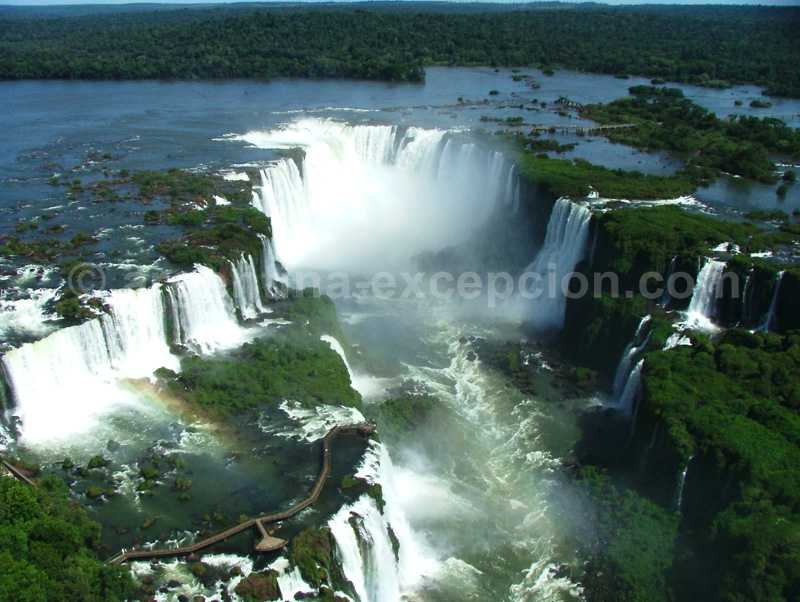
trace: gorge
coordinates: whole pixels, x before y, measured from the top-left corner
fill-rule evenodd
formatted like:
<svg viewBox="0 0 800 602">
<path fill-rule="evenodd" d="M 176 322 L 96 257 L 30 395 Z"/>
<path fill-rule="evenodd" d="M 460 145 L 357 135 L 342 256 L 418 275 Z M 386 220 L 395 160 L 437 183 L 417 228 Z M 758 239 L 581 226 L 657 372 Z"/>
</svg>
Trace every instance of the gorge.
<svg viewBox="0 0 800 602">
<path fill-rule="evenodd" d="M 319 599 L 387 602 L 409 596 L 422 600 L 600 600 L 614 586 L 646 599 L 666 599 L 666 587 L 685 596 L 738 587 L 734 542 L 755 541 L 758 526 L 778 517 L 794 526 L 796 435 L 797 316 L 792 307 L 800 273 L 784 239 L 794 231 L 729 217 L 701 199 L 633 201 L 559 196 L 521 167 L 521 149 L 507 136 L 475 131 L 471 108 L 417 109 L 405 98 L 402 111 L 323 106 L 272 107 L 254 119 L 247 101 L 220 125 L 216 109 L 196 109 L 188 118 L 166 111 L 161 127 L 185 128 L 183 141 L 161 140 L 118 117 L 112 141 L 79 130 L 71 135 L 107 145 L 111 159 L 79 166 L 82 191 L 72 183 L 47 184 L 38 161 L 27 167 L 28 206 L 3 205 L 26 223 L 31 213 L 50 214 L 74 232 L 95 217 L 114 233 L 96 238 L 79 257 L 104 267 L 105 286 L 84 286 L 74 324 L 56 312 L 75 268 L 54 262 L 26 270 L 30 256 L 4 252 L 3 274 L 10 314 L 35 325 L 4 341 L 2 451 L 46 476 L 55 476 L 104 528 L 98 546 L 108 559 L 122 548 L 182 546 L 269 508 L 285 508 L 305 495 L 319 468 L 314 451 L 332 427 L 371 420 L 378 433 L 367 442 L 344 437 L 318 502 L 281 526 L 277 534 L 291 542 L 283 552 L 256 555 L 248 537 L 230 541 L 199 559 L 131 563 L 137 599 L 201 595 L 247 599 L 243 592 L 259 579 L 274 583 L 281 600 L 308 593 Z M 489 306 L 489 291 L 444 297 L 428 285 L 439 272 L 489 281 L 489 274 L 532 275 L 557 286 L 536 299 L 523 290 L 495 292 L 501 303 Z M 637 287 L 643 273 L 688 274 L 697 282 L 686 290 L 647 296 Z M 619 274 L 621 295 L 604 288 L 577 297 L 561 284 L 605 271 Z M 783 536 L 759 548 L 770 562 L 792 574 Z M 108 180 L 123 200 L 102 202 L 92 190 Z M 74 140 L 40 150 L 66 164 Z M 387 292 L 376 286 L 377 275 L 400 284 Z M 18 182 L 5 180 L 3 200 L 16 195 Z M 705 570 L 721 576 L 710 586 L 697 576 Z M 703 527 L 715 520 L 722 526 L 716 540 Z M 129 270 L 141 278 L 142 286 L 125 286 Z M 478 72 L 476 87 L 500 76 Z M 742 295 L 732 290 L 733 275 L 742 276 Z M 773 591 L 790 592 L 794 582 L 787 578 Z M 50 268 L 59 282 L 47 287 Z"/>
</svg>

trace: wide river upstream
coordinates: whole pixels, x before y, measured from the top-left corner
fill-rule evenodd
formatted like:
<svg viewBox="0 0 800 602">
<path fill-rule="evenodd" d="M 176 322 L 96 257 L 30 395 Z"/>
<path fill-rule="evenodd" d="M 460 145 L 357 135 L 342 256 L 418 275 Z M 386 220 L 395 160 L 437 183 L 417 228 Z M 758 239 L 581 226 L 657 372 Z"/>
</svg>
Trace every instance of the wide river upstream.
<svg viewBox="0 0 800 602">
<path fill-rule="evenodd" d="M 447 408 L 411 440 L 387 436 L 367 450 L 355 440 L 338 446 L 331 480 L 338 483 L 354 463 L 380 480 L 387 506 L 384 518 L 360 499 L 357 509 L 373 542 L 370 552 L 358 548 L 333 486 L 289 528 L 289 535 L 310 524 L 328 523 L 336 538 L 343 569 L 363 601 L 415 600 L 579 600 L 577 542 L 590 536 L 591 508 L 569 483 L 570 450 L 578 438 L 577 411 L 607 401 L 604 394 L 578 394 L 563 383 L 564 365 L 527 333 L 526 366 L 533 368 L 537 396 L 521 393 L 512 381 L 481 360 L 480 348 L 520 343 L 522 320 L 556 329 L 563 318 L 563 300 L 522 303 L 519 298 L 430 294 L 431 271 L 521 271 L 530 263 L 555 257 L 569 271 L 584 252 L 588 210 L 558 203 L 542 217 L 522 211 L 520 184 L 509 152 L 476 131 L 497 128 L 497 121 L 520 116 L 528 123 L 558 127 L 581 125 L 579 117 L 559 113 L 554 102 L 563 96 L 582 103 L 611 101 L 644 81 L 558 71 L 552 78 L 530 70 L 541 88 L 531 90 L 508 70 L 430 68 L 423 86 L 341 81 L 124 82 L 1 82 L 0 235 L 13 234 L 17 223 L 49 212 L 70 234 L 86 231 L 100 239 L 93 262 L 101 268 L 106 289 L 145 288 L 168 274 L 175 292 L 203 290 L 179 300 L 186 319 L 203 321 L 201 353 L 222 353 L 282 325 L 268 319 L 246 326 L 213 309 L 214 280 L 202 271 L 182 281 L 156 253 L 153 245 L 174 233 L 168 226 L 143 227 L 141 205 L 125 202 L 109 206 L 65 200 L 63 191 L 50 185 L 51 176 L 92 178 L 102 170 L 196 170 L 254 181 L 254 205 L 271 216 L 276 254 L 293 279 L 310 278 L 335 300 L 347 343 L 358 352 L 347 361 L 353 384 L 369 406 L 408 390 L 435 395 Z M 92 345 L 90 333 L 58 341 L 45 306 L 63 283 L 50 267 L 0 259 L 0 352 L 19 396 L 0 429 L 0 447 L 48 467 L 59 467 L 66 456 L 80 464 L 101 451 L 114 462 L 113 485 L 121 494 L 87 507 L 104 528 L 104 543 L 112 550 L 132 546 L 141 523 L 158 518 L 148 538 L 153 545 L 192 539 L 194 526 L 219 512 L 234 518 L 285 506 L 305 495 L 319 466 L 312 446 L 332 425 L 360 419 L 356 410 L 334 407 L 308 411 L 287 402 L 245 423 L 218 429 L 201 420 L 187 421 L 176 401 L 157 394 L 145 379 L 156 366 L 174 367 L 175 359 L 159 331 L 161 306 L 146 294 L 109 293 L 114 310 L 131 321 L 117 327 L 139 346 L 108 374 L 69 350 Z M 560 131 L 558 140 L 580 142 L 571 155 L 611 167 L 664 174 L 680 168 L 679 161 Z M 735 217 L 744 211 L 777 207 L 773 188 L 741 185 L 731 178 L 699 192 L 689 204 Z M 686 96 L 723 116 L 735 111 L 778 116 L 800 126 L 800 102 L 777 99 L 767 112 L 747 108 L 759 91 L 751 86 L 715 91 L 682 85 Z M 194 475 L 190 503 L 137 491 L 142 460 L 152 454 L 179 460 Z M 280 569 L 282 559 L 248 557 L 246 540 L 223 544 L 209 562 L 246 571 L 266 562 Z M 159 599 L 198 592 L 210 597 L 231 584 L 203 585 L 175 560 L 169 576 L 186 584 Z M 281 579 L 284 594 L 304 589 L 295 573 Z M 800 209 L 800 187 L 794 186 L 780 208 Z M 399 285 L 387 295 L 375 289 L 376 273 Z M 402 549 L 395 559 L 383 522 L 389 521 Z M 302 173 L 286 153 L 303 150 Z M 420 265 L 428 265 L 424 279 L 413 280 Z M 340 341 L 326 337 L 334 350 L 341 351 Z M 147 562 L 133 568 L 147 574 Z"/>
</svg>

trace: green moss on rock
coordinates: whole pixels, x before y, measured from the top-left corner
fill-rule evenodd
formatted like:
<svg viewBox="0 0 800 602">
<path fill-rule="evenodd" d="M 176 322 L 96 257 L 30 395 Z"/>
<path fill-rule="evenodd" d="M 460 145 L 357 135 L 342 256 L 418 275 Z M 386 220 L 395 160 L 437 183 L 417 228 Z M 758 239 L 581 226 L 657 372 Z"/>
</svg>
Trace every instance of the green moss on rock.
<svg viewBox="0 0 800 602">
<path fill-rule="evenodd" d="M 241 580 L 237 585 L 234 591 L 239 596 L 246 602 L 261 602 L 281 599 L 281 594 L 277 579 L 278 573 L 273 570 L 268 570 L 262 573 L 252 573 L 247 577 Z"/>
<path fill-rule="evenodd" d="M 330 530 L 326 528 L 315 529 L 311 528 L 301 532 L 291 540 L 289 558 L 292 565 L 298 568 L 305 581 L 317 588 L 328 582 L 332 571 L 332 565 L 334 561 L 332 556 L 333 544 Z"/>
<path fill-rule="evenodd" d="M 324 403 L 352 406 L 360 406 L 360 395 L 352 388 L 348 371 L 338 354 L 326 343 L 310 333 L 297 331 L 289 335 L 280 335 L 251 342 L 226 356 L 209 357 L 191 356 L 183 359 L 181 373 L 173 376 L 160 371 L 161 382 L 173 393 L 204 410 L 223 415 L 235 414 L 269 403 L 290 399 L 309 405 Z"/>
</svg>

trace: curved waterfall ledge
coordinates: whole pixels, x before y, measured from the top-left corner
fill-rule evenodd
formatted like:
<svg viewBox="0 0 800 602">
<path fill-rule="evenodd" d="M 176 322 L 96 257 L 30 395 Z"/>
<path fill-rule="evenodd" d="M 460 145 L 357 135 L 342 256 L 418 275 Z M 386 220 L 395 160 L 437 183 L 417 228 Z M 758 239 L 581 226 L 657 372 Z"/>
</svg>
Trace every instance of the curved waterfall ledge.
<svg viewBox="0 0 800 602">
<path fill-rule="evenodd" d="M 6 411 L 19 420 L 18 428 L 24 441 L 33 444 L 62 439 L 90 430 L 101 417 L 119 408 L 141 406 L 136 395 L 120 386 L 121 380 L 150 378 L 157 369 L 179 370 L 179 358 L 171 351 L 174 345 L 203 355 L 242 345 L 250 335 L 239 323 L 236 312 L 244 319 L 253 319 L 267 310 L 261 299 L 262 288 L 252 257 L 244 255 L 232 266 L 234 298 L 230 296 L 222 278 L 208 267 L 197 265 L 194 271 L 178 275 L 148 288 L 112 290 L 104 299 L 106 312 L 81 324 L 60 329 L 38 341 L 24 344 L 2 356 L 2 364 L 11 394 L 11 405 Z M 54 404 L 53 400 L 66 397 L 71 404 Z M 266 252 L 262 260 L 266 264 L 272 260 Z M 276 285 L 270 281 L 268 289 Z"/>
</svg>

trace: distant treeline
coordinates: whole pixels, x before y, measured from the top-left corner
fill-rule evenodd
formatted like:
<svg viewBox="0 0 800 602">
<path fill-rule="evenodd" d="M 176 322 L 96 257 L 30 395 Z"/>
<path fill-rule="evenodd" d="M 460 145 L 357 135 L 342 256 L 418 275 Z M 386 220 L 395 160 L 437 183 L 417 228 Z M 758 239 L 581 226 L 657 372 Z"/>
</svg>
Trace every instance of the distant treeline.
<svg viewBox="0 0 800 602">
<path fill-rule="evenodd" d="M 635 74 L 707 85 L 754 83 L 764 86 L 770 94 L 800 97 L 800 44 L 796 41 L 800 23 L 800 9 L 753 7 L 609 7 L 598 5 L 567 6 L 555 4 L 519 5 L 511 9 L 464 7 L 426 3 L 369 3 L 361 5 L 263 6 L 258 5 L 142 11 L 113 11 L 65 16 L 63 11 L 47 18 L 47 9 L 0 11 L 0 79 L 190 79 L 300 77 L 345 77 L 415 82 L 423 79 L 425 65 L 543 66 L 568 68 L 616 75 Z"/>
</svg>

